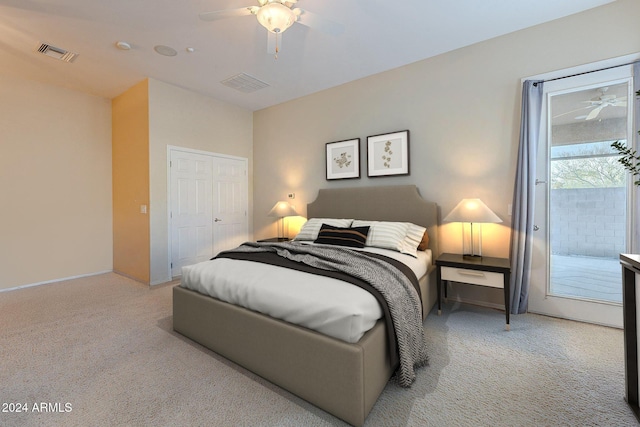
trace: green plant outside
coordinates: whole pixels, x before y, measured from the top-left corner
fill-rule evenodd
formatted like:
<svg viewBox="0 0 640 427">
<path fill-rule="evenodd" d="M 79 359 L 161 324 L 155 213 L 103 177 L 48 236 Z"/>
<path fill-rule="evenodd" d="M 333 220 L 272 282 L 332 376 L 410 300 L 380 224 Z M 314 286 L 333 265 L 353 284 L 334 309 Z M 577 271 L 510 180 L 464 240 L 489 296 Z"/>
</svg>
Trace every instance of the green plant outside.
<svg viewBox="0 0 640 427">
<path fill-rule="evenodd" d="M 640 176 L 640 157 L 636 151 L 628 147 L 624 144 L 620 143 L 620 141 L 614 141 L 611 145 L 622 157 L 617 161 L 620 163 L 631 173 L 634 178 Z M 640 179 L 634 180 L 634 185 L 640 186 Z M 636 92 L 636 96 L 640 96 L 640 90 Z M 638 132 L 640 135 L 640 130 Z"/>
</svg>

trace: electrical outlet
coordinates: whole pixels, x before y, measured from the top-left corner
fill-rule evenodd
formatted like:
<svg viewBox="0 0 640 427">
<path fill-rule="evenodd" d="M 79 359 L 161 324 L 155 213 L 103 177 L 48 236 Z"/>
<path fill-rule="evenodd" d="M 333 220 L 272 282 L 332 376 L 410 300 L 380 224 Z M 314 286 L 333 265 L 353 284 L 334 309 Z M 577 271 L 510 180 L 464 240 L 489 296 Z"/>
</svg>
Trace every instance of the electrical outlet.
<svg viewBox="0 0 640 427">
<path fill-rule="evenodd" d="M 288 198 L 291 199 L 295 199 L 295 193 L 288 193 Z"/>
</svg>

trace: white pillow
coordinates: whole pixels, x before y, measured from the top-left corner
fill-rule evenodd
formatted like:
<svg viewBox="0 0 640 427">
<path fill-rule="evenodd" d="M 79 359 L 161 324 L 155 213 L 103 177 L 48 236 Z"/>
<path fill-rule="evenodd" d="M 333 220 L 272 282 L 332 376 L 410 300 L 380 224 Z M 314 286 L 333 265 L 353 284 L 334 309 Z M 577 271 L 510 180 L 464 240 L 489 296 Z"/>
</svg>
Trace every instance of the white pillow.
<svg viewBox="0 0 640 427">
<path fill-rule="evenodd" d="M 408 228 L 409 228 L 408 223 L 379 221 L 370 221 L 354 220 L 351 226 L 355 227 L 370 226 L 369 233 L 367 237 L 366 246 L 378 247 L 402 252 L 405 246 L 404 241 Z"/>
<path fill-rule="evenodd" d="M 421 242 L 425 232 L 427 228 L 411 223 L 406 223 L 408 226 L 407 232 L 405 238 L 403 242 L 403 250 L 400 252 L 416 257 L 417 259 L 417 249 Z"/>
<path fill-rule="evenodd" d="M 311 218 L 303 225 L 300 231 L 293 240 L 295 241 L 308 240 L 313 241 L 317 239 L 319 232 L 321 228 L 322 224 L 327 224 L 336 227 L 350 227 L 353 220 L 351 219 L 316 218 Z"/>
</svg>

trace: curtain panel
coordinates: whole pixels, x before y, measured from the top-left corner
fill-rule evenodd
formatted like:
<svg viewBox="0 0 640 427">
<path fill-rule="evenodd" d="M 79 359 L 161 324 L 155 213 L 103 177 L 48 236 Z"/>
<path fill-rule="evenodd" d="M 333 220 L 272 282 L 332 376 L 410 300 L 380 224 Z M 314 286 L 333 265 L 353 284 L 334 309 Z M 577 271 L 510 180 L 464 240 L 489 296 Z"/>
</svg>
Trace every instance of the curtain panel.
<svg viewBox="0 0 640 427">
<path fill-rule="evenodd" d="M 518 314 L 527 312 L 531 269 L 534 216 L 536 165 L 537 150 L 539 136 L 544 82 L 540 80 L 527 80 L 523 83 L 520 136 L 518 155 L 512 207 L 512 227 L 510 247 L 511 270 L 510 289 L 512 314 Z"/>
</svg>

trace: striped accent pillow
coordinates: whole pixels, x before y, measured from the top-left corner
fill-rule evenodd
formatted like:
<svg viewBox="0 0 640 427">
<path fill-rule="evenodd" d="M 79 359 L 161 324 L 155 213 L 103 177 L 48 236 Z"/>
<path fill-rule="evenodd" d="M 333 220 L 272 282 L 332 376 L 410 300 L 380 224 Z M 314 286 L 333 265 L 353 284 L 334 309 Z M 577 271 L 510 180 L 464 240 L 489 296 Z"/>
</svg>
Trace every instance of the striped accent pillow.
<svg viewBox="0 0 640 427">
<path fill-rule="evenodd" d="M 369 231 L 369 227 L 342 228 L 329 225 L 323 224 L 320 229 L 318 237 L 313 243 L 335 245 L 359 248 L 364 248 Z"/>
<path fill-rule="evenodd" d="M 408 228 L 408 223 L 377 221 L 369 221 L 353 220 L 352 227 L 370 226 L 370 230 L 366 242 L 366 246 L 378 247 L 402 252 L 405 246 L 404 241 Z"/>
<path fill-rule="evenodd" d="M 303 225 L 300 231 L 293 240 L 298 241 L 305 240 L 309 240 L 313 241 L 317 239 L 322 224 L 327 224 L 336 227 L 347 227 L 351 226 L 353 219 L 344 219 L 322 218 L 311 218 Z"/>
</svg>

